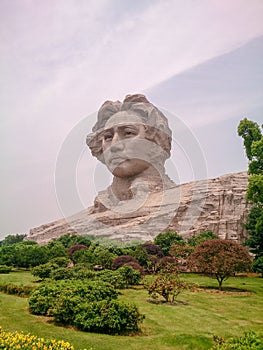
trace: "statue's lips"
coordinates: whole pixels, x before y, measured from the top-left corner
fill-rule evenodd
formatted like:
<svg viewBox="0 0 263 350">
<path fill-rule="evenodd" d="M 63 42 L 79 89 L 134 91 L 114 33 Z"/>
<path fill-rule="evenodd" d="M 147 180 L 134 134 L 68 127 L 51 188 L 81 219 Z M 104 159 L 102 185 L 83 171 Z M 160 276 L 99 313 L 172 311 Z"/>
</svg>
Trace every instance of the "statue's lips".
<svg viewBox="0 0 263 350">
<path fill-rule="evenodd" d="M 111 164 L 119 165 L 120 164 L 129 159 L 121 157 L 120 157 L 114 157 L 110 159 L 109 162 Z"/>
</svg>

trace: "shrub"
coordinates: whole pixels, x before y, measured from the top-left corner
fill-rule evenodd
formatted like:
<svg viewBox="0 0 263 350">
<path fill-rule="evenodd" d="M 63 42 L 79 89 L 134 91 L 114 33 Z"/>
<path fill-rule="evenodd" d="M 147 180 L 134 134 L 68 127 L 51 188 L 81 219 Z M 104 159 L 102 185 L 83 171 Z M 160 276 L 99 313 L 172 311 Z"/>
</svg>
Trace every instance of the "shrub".
<svg viewBox="0 0 263 350">
<path fill-rule="evenodd" d="M 130 262 L 138 263 L 138 261 L 133 257 L 129 255 L 122 255 L 118 257 L 112 262 L 112 267 L 113 269 L 117 269 Z"/>
<path fill-rule="evenodd" d="M 52 316 L 52 311 L 59 302 L 60 298 L 63 296 L 67 296 L 69 299 L 75 297 L 79 297 L 82 302 L 87 301 L 89 302 L 102 300 L 105 299 L 117 299 L 117 293 L 115 289 L 109 284 L 104 282 L 92 281 L 84 282 L 80 280 L 70 280 L 68 281 L 62 280 L 60 281 L 44 283 L 37 288 L 31 295 L 29 299 L 29 309 L 31 313 L 41 315 L 48 315 Z"/>
<path fill-rule="evenodd" d="M 124 282 L 123 277 L 118 271 L 120 270 L 115 271 L 109 270 L 104 270 L 96 273 L 95 274 L 95 279 L 110 283 L 113 287 L 117 289 L 121 289 L 125 288 L 125 280 Z"/>
<path fill-rule="evenodd" d="M 132 262 L 129 262 L 123 265 L 124 266 L 129 266 L 133 268 L 133 269 L 137 271 L 141 274 L 145 273 L 144 272 L 144 268 L 139 264 L 131 261 Z"/>
<path fill-rule="evenodd" d="M 49 278 L 50 278 L 51 273 L 54 269 L 58 267 L 58 265 L 49 262 L 45 264 L 42 264 L 31 269 L 31 271 L 32 275 L 41 279 L 42 280 Z"/>
<path fill-rule="evenodd" d="M 212 347 L 212 350 L 246 350 L 248 349 L 259 350 L 263 349 L 263 336 L 255 333 L 251 331 L 247 331 L 249 332 L 246 332 L 241 336 L 237 338 L 231 338 L 227 340 L 225 340 L 219 337 L 215 336 L 213 340 L 217 343 Z"/>
<path fill-rule="evenodd" d="M 124 283 L 127 288 L 130 285 L 138 285 L 140 281 L 141 277 L 141 275 L 139 271 L 135 270 L 130 266 L 125 265 L 117 270 L 117 271 Z"/>
<path fill-rule="evenodd" d="M 12 271 L 12 267 L 10 266 L 4 265 L 0 265 L 0 274 L 8 274 Z"/>
<path fill-rule="evenodd" d="M 136 306 L 128 304 L 121 303 L 117 301 L 117 291 L 108 283 L 100 281 L 92 281 L 86 282 L 69 280 L 71 281 L 61 281 L 44 283 L 33 292 L 29 299 L 29 308 L 31 313 L 42 315 L 53 316 L 55 323 L 63 325 L 74 325 L 80 329 L 95 332 L 107 333 L 112 334 L 138 331 L 139 327 L 138 325 L 144 317 L 138 313 Z"/>
<path fill-rule="evenodd" d="M 134 332 L 139 332 L 139 323 L 143 321 L 144 316 L 139 313 L 137 307 L 132 304 L 123 303 L 116 300 L 104 300 L 94 303 L 90 303 L 82 304 L 81 308 L 76 316 L 75 320 L 74 325 L 81 330 L 85 331 L 102 333 L 111 334 L 122 334 Z"/>
<path fill-rule="evenodd" d="M 88 247 L 86 245 L 80 244 L 75 244 L 77 245 L 72 245 L 72 246 L 68 248 L 68 253 L 71 259 L 73 258 L 74 252 L 78 251 L 79 250 L 88 250 Z"/>
<path fill-rule="evenodd" d="M 73 273 L 74 272 L 71 268 L 63 267 L 59 267 L 57 268 L 52 270 L 50 274 L 50 278 L 54 279 L 55 280 L 61 280 L 72 279 L 74 278 Z"/>
<path fill-rule="evenodd" d="M 49 260 L 49 263 L 56 265 L 60 267 L 67 267 L 70 261 L 69 258 L 63 257 L 56 257 Z"/>
</svg>

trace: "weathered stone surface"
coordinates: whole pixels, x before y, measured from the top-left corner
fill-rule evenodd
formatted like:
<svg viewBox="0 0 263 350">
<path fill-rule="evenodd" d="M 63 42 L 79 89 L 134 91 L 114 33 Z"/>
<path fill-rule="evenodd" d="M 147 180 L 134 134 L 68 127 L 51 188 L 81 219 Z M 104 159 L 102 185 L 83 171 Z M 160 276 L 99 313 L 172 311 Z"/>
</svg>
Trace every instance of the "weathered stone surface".
<svg viewBox="0 0 263 350">
<path fill-rule="evenodd" d="M 149 193 L 137 210 L 133 210 L 132 200 L 122 201 L 110 209 L 96 211 L 93 206 L 68 218 L 59 220 L 30 230 L 28 238 L 42 244 L 67 233 L 72 232 L 79 234 L 89 234 L 124 241 L 139 240 L 144 241 L 153 240 L 157 234 L 167 229 L 175 230 L 184 237 L 189 236 L 207 230 L 211 230 L 222 238 L 235 240 L 240 242 L 244 240 L 246 233 L 243 225 L 249 209 L 245 199 L 247 184 L 247 173 L 237 173 L 222 176 L 214 179 L 197 181 L 171 187 L 163 191 Z"/>
</svg>

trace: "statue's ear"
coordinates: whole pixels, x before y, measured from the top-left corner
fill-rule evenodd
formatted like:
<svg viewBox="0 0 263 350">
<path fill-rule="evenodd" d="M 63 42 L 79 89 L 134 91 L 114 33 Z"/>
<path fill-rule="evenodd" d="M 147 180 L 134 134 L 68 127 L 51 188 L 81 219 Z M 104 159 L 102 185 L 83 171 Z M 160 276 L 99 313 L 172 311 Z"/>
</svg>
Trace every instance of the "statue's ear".
<svg viewBox="0 0 263 350">
<path fill-rule="evenodd" d="M 136 103 L 149 103 L 149 102 L 145 96 L 141 94 L 136 94 L 132 95 L 127 95 L 124 100 L 123 103 L 129 102 Z"/>
</svg>

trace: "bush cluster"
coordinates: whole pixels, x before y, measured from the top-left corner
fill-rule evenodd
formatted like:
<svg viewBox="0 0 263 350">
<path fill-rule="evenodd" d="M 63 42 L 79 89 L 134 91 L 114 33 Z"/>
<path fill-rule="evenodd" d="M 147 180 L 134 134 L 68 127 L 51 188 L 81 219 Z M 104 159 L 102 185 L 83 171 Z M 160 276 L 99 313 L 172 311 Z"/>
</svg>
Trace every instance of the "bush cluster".
<svg viewBox="0 0 263 350">
<path fill-rule="evenodd" d="M 40 265 L 32 269 L 31 271 L 34 276 L 38 277 L 43 280 L 50 278 L 54 280 L 95 280 L 101 280 L 109 283 L 116 288 L 119 289 L 127 288 L 130 285 L 135 285 L 139 283 L 141 276 L 141 272 L 128 265 L 122 267 L 115 271 L 106 269 L 101 271 L 97 271 L 91 270 L 80 264 L 77 265 L 71 268 L 65 267 L 60 267 L 56 264 L 46 263 L 47 264 Z"/>
<path fill-rule="evenodd" d="M 5 332 L 0 326 L 0 349 L 12 350 L 13 349 L 30 350 L 34 349 L 43 350 L 74 350 L 74 347 L 68 342 L 61 340 L 39 338 L 29 333 L 27 334 L 15 332 Z M 88 349 L 83 349 L 86 350 Z"/>
<path fill-rule="evenodd" d="M 41 284 L 31 295 L 29 299 L 29 308 L 31 313 L 41 315 L 52 316 L 56 324 L 65 325 L 72 325 L 82 330 L 112 334 L 122 334 L 139 331 L 139 324 L 143 318 L 135 305 L 122 303 L 117 300 L 117 294 L 116 290 L 110 283 L 100 281 L 62 280 L 60 281 L 52 281 Z"/>
</svg>

